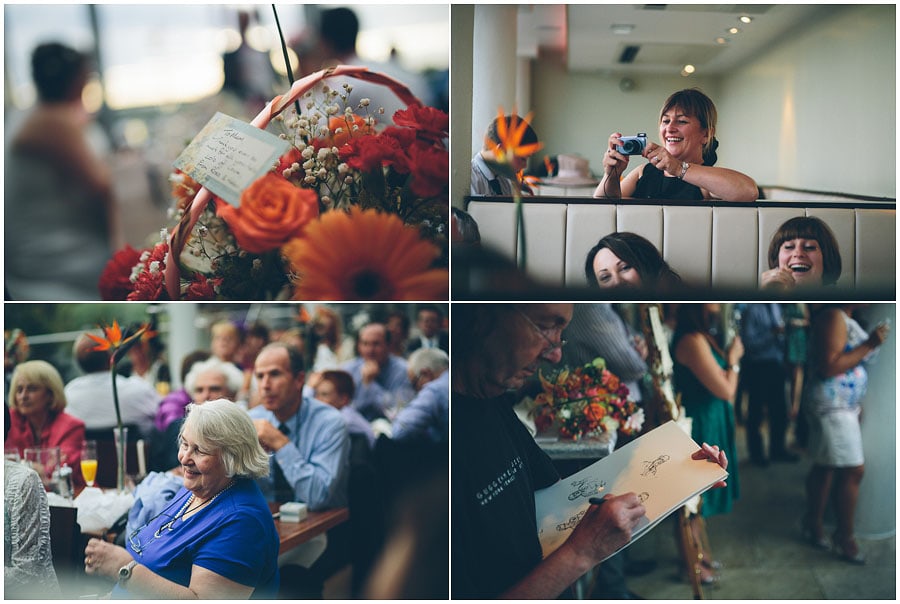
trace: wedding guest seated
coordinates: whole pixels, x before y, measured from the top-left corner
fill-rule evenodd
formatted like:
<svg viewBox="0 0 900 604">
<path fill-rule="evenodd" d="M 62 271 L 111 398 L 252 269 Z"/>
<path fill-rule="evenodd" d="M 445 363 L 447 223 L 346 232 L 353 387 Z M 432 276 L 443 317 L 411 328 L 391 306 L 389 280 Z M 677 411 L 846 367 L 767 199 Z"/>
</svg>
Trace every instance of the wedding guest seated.
<svg viewBox="0 0 900 604">
<path fill-rule="evenodd" d="M 366 451 L 371 450 L 375 442 L 375 436 L 371 424 L 351 404 L 355 390 L 353 379 L 349 373 L 339 370 L 327 370 L 310 377 L 307 386 L 314 388 L 314 395 L 316 399 L 332 406 L 339 410 L 346 424 L 351 440 L 355 443 L 358 436 L 366 446 Z M 357 457 L 352 450 L 351 459 Z"/>
<path fill-rule="evenodd" d="M 346 425 L 340 412 L 327 404 L 303 395 L 304 367 L 302 355 L 297 350 L 280 343 L 274 343 L 265 347 L 257 357 L 254 373 L 258 385 L 260 405 L 250 410 L 260 444 L 270 453 L 271 475 L 260 479 L 260 485 L 268 500 L 277 502 L 298 501 L 306 504 L 311 512 L 348 505 L 348 496 L 350 441 Z M 281 556 L 279 561 L 285 581 L 280 597 L 314 596 L 320 593 L 328 558 L 319 561 L 328 546 L 329 535 L 323 534 Z"/>
<path fill-rule="evenodd" d="M 522 192 L 522 186 L 516 181 L 494 171 L 488 163 L 497 159 L 493 147 L 502 143 L 498 130 L 503 119 L 505 128 L 509 128 L 510 123 L 514 121 L 519 124 L 525 123 L 524 133 L 521 138 L 521 147 L 527 148 L 538 143 L 538 137 L 533 128 L 518 115 L 508 115 L 503 118 L 498 117 L 493 120 L 486 133 L 483 149 L 474 155 L 471 165 L 471 177 L 470 194 L 474 196 L 512 196 L 514 191 Z M 513 170 L 517 173 L 523 170 L 527 164 L 528 155 L 514 155 L 510 160 Z"/>
<path fill-rule="evenodd" d="M 328 405 L 312 398 L 302 396 L 304 381 L 304 366 L 302 357 L 296 350 L 279 343 L 266 345 L 257 357 L 255 371 L 261 404 L 250 411 L 260 443 L 270 454 L 271 474 L 260 479 L 260 486 L 269 501 L 304 501 L 312 511 L 347 505 L 347 474 L 350 445 L 347 429 L 340 412 Z"/>
<path fill-rule="evenodd" d="M 392 439 L 397 440 L 419 440 L 435 443 L 449 443 L 449 358 L 445 352 L 437 348 L 422 348 L 413 353 L 408 360 L 408 376 L 417 392 L 417 396 L 401 409 L 392 423 Z"/>
<path fill-rule="evenodd" d="M 313 371 L 322 371 L 328 369 L 338 369 L 342 363 L 352 359 L 354 355 L 352 338 L 344 336 L 341 316 L 334 310 L 324 306 L 319 306 L 315 311 L 312 323 L 311 338 L 314 349 Z"/>
<path fill-rule="evenodd" d="M 77 339 L 72 350 L 79 368 L 86 374 L 75 378 L 66 385 L 64 390 L 70 414 L 82 420 L 87 431 L 108 431 L 111 439 L 112 428 L 117 426 L 109 368 L 109 351 L 95 349 L 96 343 L 83 333 Z M 156 414 L 162 397 L 146 382 L 139 377 L 116 375 L 116 381 L 123 424 L 136 427 L 143 437 L 152 434 Z"/>
<path fill-rule="evenodd" d="M 449 335 L 443 328 L 443 314 L 436 305 L 423 305 L 418 308 L 417 315 L 417 323 L 418 335 L 409 341 L 406 348 L 407 356 L 420 348 L 438 348 L 449 354 Z"/>
<path fill-rule="evenodd" d="M 237 392 L 237 396 L 243 401 L 249 401 L 252 388 L 252 378 L 255 359 L 261 349 L 271 341 L 271 335 L 268 326 L 261 322 L 255 322 L 248 326 L 244 334 L 243 340 L 237 355 L 238 365 L 244 374 L 243 384 Z"/>
<path fill-rule="evenodd" d="M 200 405 L 191 405 L 180 436 L 179 459 L 184 471 L 184 486 L 170 502 L 164 511 L 128 537 L 125 548 L 92 537 L 85 550 L 85 572 L 116 582 L 111 595 L 115 598 L 162 599 L 193 598 L 231 599 L 251 597 L 269 599 L 276 597 L 279 584 L 278 557 L 279 540 L 269 508 L 255 480 L 269 473 L 268 459 L 258 440 L 253 424 L 244 410 L 227 400 L 216 400 Z"/>
<path fill-rule="evenodd" d="M 761 288 L 791 292 L 795 288 L 807 289 L 835 285 L 843 269 L 838 243 L 833 233 L 826 223 L 819 218 L 806 216 L 790 219 L 781 225 L 771 239 L 767 255 L 769 269 L 761 274 Z"/>
<path fill-rule="evenodd" d="M 630 151 L 622 140 L 623 134 L 616 132 L 609 135 L 607 152 L 603 155 L 604 176 L 594 193 L 594 197 L 616 198 L 629 197 L 636 198 L 701 200 L 715 198 L 731 201 L 755 201 L 758 194 L 758 187 L 753 179 L 735 170 L 716 167 L 718 141 L 716 137 L 717 110 L 711 99 L 697 88 L 675 92 L 665 102 L 659 116 L 659 136 L 662 146 L 647 139 L 637 153 L 648 161 L 621 178 L 629 163 Z"/>
<path fill-rule="evenodd" d="M 227 320 L 215 322 L 210 328 L 211 340 L 210 348 L 213 355 L 224 361 L 235 363 L 237 365 L 238 359 L 238 355 L 243 339 L 243 335 L 239 327 L 232 322 Z"/>
<path fill-rule="evenodd" d="M 389 333 L 383 323 L 370 323 L 362 328 L 359 333 L 357 349 L 359 356 L 343 364 L 341 368 L 347 371 L 353 376 L 356 389 L 353 403 L 355 408 L 370 421 L 380 417 L 389 417 L 398 406 L 410 400 L 414 394 L 407 375 L 407 364 L 405 360 L 389 352 Z"/>
<path fill-rule="evenodd" d="M 221 361 L 215 356 L 194 364 L 185 379 L 185 388 L 191 393 L 192 401 L 199 404 L 218 399 L 236 401 L 237 395 L 243 383 L 243 374 L 234 364 Z M 182 418 L 171 423 L 156 441 L 153 448 L 159 453 L 154 455 L 154 461 L 151 465 L 152 469 L 160 471 L 168 470 L 179 465 L 176 446 L 184 419 Z"/>
<path fill-rule="evenodd" d="M 407 355 L 407 344 L 410 334 L 410 319 L 404 310 L 396 310 L 388 313 L 385 323 L 386 328 L 389 332 L 388 343 L 389 354 L 405 358 Z"/>
<path fill-rule="evenodd" d="M 23 599 L 27 598 L 46 599 L 60 597 L 60 590 L 52 558 L 50 534 L 50 515 L 47 498 L 40 478 L 34 470 L 23 464 L 5 458 L 4 463 L 4 597 L 8 599 Z M 12 425 L 10 409 L 5 407 L 5 436 L 7 446 Z"/>
<path fill-rule="evenodd" d="M 11 419 L 6 441 L 6 447 L 15 447 L 22 457 L 25 448 L 38 448 L 59 447 L 61 456 L 60 464 L 67 464 L 72 470 L 73 486 L 84 486 L 80 465 L 81 451 L 85 437 L 85 425 L 83 421 L 65 412 L 67 401 L 61 376 L 53 366 L 41 359 L 21 363 L 15 368 L 11 381 L 8 399 Z"/>
<path fill-rule="evenodd" d="M 604 237 L 588 252 L 585 263 L 585 275 L 590 286 L 602 288 L 636 288 L 666 292 L 679 289 L 683 284 L 679 275 L 668 264 L 652 243 L 641 236 L 628 232 L 614 232 Z"/>
<path fill-rule="evenodd" d="M 210 358 L 211 353 L 204 350 L 197 350 L 186 355 L 182 360 L 180 376 L 182 388 L 172 392 L 164 397 L 159 405 L 154 423 L 157 432 L 164 432 L 171 423 L 184 417 L 185 409 L 192 400 L 191 394 L 184 386 L 187 375 L 194 364 Z"/>
</svg>

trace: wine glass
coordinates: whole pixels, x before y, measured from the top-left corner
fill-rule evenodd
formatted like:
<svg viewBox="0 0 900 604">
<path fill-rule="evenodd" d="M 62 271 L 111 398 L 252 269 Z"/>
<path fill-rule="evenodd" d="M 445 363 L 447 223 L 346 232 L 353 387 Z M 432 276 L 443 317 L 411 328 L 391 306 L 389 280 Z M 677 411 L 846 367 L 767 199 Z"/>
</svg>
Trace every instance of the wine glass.
<svg viewBox="0 0 900 604">
<path fill-rule="evenodd" d="M 86 440 L 82 447 L 80 464 L 83 477 L 88 487 L 93 487 L 96 477 L 98 465 L 97 448 L 96 440 Z"/>
</svg>

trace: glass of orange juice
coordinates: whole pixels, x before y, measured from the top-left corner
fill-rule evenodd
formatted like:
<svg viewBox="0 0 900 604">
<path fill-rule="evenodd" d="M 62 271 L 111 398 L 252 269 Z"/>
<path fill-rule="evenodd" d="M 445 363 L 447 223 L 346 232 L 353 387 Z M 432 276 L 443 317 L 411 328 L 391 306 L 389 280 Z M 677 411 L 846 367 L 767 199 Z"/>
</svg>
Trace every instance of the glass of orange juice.
<svg viewBox="0 0 900 604">
<path fill-rule="evenodd" d="M 83 445 L 81 453 L 81 460 L 80 462 L 82 474 L 88 487 L 93 487 L 95 482 L 98 464 L 97 449 L 96 441 L 92 440 L 86 440 Z"/>
</svg>

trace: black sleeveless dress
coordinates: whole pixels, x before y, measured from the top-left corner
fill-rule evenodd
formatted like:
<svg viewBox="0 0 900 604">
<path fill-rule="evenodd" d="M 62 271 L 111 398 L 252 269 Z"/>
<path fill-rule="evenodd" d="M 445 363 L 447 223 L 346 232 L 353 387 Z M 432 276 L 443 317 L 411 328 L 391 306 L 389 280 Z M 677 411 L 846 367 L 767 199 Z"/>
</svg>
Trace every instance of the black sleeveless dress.
<svg viewBox="0 0 900 604">
<path fill-rule="evenodd" d="M 638 181 L 632 197 L 636 198 L 651 199 L 694 200 L 705 200 L 700 188 L 675 177 L 666 177 L 663 171 L 648 163 L 644 168 L 642 175 Z"/>
</svg>

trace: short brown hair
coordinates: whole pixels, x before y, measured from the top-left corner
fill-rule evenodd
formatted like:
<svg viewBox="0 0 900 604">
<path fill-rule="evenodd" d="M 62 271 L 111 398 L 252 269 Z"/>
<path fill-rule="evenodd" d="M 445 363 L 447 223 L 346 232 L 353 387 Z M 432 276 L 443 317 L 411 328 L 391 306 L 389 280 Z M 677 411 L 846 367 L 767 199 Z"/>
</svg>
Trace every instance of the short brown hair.
<svg viewBox="0 0 900 604">
<path fill-rule="evenodd" d="M 336 392 L 340 395 L 345 395 L 351 400 L 355 393 L 355 385 L 352 376 L 348 372 L 340 370 L 326 370 L 321 373 L 321 380 L 331 382 L 334 386 Z"/>
<path fill-rule="evenodd" d="M 838 243 L 832 231 L 824 221 L 818 218 L 809 216 L 803 216 L 790 219 L 781 225 L 773 236 L 768 249 L 768 257 L 769 269 L 778 268 L 778 258 L 781 245 L 786 241 L 797 239 L 811 239 L 817 242 L 822 252 L 823 260 L 823 266 L 822 285 L 834 285 L 840 276 L 842 269 L 842 263 Z"/>
<path fill-rule="evenodd" d="M 668 97 L 660 112 L 660 122 L 666 112 L 677 106 L 687 116 L 696 118 L 700 123 L 701 127 L 708 130 L 708 138 L 704 148 L 704 156 L 713 150 L 717 119 L 717 110 L 712 100 L 698 88 L 679 90 Z"/>
</svg>

